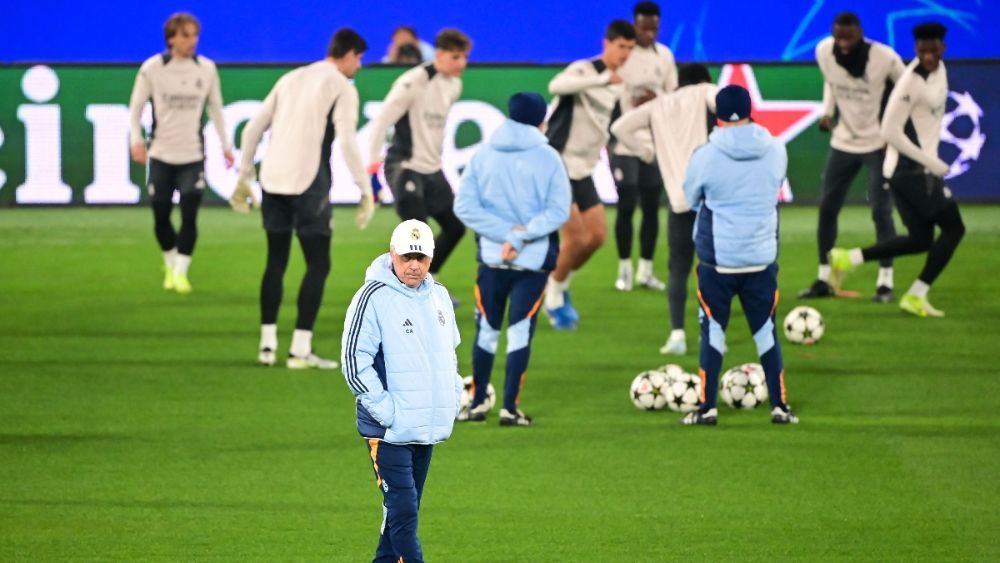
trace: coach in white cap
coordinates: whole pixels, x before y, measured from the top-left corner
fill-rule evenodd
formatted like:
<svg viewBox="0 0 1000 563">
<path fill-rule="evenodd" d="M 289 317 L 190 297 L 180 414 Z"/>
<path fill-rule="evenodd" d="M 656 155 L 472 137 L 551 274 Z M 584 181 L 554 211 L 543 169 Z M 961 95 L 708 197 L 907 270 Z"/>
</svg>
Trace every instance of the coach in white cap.
<svg viewBox="0 0 1000 563">
<path fill-rule="evenodd" d="M 376 258 L 366 272 L 365 283 L 355 295 L 346 314 L 342 343 L 342 369 L 349 387 L 356 398 L 358 432 L 366 440 L 378 485 L 383 494 L 384 518 L 374 561 L 424 561 L 422 549 L 417 536 L 417 512 L 431 458 L 433 445 L 450 437 L 458 410 L 463 381 L 458 373 L 456 350 L 460 340 L 451 299 L 445 287 L 434 281 L 429 270 L 435 247 L 432 231 L 426 223 L 412 219 L 400 223 L 391 234 L 389 252 Z"/>
</svg>

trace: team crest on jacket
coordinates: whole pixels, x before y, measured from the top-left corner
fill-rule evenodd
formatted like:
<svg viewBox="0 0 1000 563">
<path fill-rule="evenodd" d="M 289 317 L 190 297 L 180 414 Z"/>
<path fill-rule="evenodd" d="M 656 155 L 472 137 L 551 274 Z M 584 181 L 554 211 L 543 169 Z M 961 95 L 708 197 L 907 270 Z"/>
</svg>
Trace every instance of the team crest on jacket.
<svg viewBox="0 0 1000 563">
<path fill-rule="evenodd" d="M 443 326 L 446 324 L 445 318 L 442 311 L 439 308 L 438 313 L 438 320 L 440 325 Z"/>
</svg>

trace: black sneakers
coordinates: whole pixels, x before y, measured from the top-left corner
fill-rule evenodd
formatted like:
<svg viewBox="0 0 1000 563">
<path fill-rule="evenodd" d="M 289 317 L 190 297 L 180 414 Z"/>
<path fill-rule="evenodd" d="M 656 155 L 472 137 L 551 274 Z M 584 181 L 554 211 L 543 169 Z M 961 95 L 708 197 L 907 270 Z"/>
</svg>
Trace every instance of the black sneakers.
<svg viewBox="0 0 1000 563">
<path fill-rule="evenodd" d="M 788 405 L 774 407 L 771 413 L 771 421 L 775 424 L 798 424 L 800 419 L 796 416 Z"/>
<path fill-rule="evenodd" d="M 892 302 L 894 297 L 892 288 L 884 285 L 879 285 L 876 290 L 876 292 L 871 301 L 878 303 L 888 303 Z"/>
<path fill-rule="evenodd" d="M 532 426 L 532 419 L 519 410 L 513 413 L 505 409 L 501 409 L 500 414 L 499 422 L 501 426 Z"/>
<path fill-rule="evenodd" d="M 683 425 L 702 425 L 713 426 L 717 425 L 717 408 L 711 408 L 704 412 L 696 410 L 687 414 L 680 420 Z"/>
<path fill-rule="evenodd" d="M 462 422 L 480 422 L 485 421 L 490 410 L 490 407 L 485 402 L 475 407 L 463 407 L 458 414 L 457 421 Z"/>
<path fill-rule="evenodd" d="M 818 298 L 833 297 L 835 294 L 830 284 L 825 281 L 817 279 L 810 288 L 803 290 L 798 293 L 798 298 L 806 299 L 809 298 Z"/>
<path fill-rule="evenodd" d="M 713 426 L 717 425 L 717 409 L 711 408 L 704 412 L 698 411 L 694 411 L 687 414 L 680 420 L 683 425 L 700 425 Z M 799 419 L 788 405 L 774 407 L 771 413 L 771 421 L 775 424 L 799 424 Z"/>
</svg>

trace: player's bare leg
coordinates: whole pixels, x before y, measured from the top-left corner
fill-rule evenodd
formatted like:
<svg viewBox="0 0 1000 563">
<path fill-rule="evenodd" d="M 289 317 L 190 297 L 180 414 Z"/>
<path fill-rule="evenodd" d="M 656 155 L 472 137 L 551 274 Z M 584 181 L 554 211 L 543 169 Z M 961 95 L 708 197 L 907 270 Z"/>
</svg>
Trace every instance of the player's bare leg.
<svg viewBox="0 0 1000 563">
<path fill-rule="evenodd" d="M 569 330 L 576 328 L 577 317 L 571 305 L 566 301 L 566 293 L 575 260 L 570 257 L 578 254 L 587 242 L 588 236 L 577 204 L 572 204 L 570 208 L 570 217 L 560 231 L 560 250 L 556 266 L 550 275 L 545 294 L 544 308 L 549 317 L 551 324 L 558 329 Z"/>
<path fill-rule="evenodd" d="M 568 300 L 568 288 L 572 273 L 584 265 L 589 259 L 606 241 L 607 233 L 604 205 L 596 205 L 582 212 L 575 203 L 571 207 L 570 218 L 561 231 L 561 246 L 556 268 L 550 276 L 545 297 L 545 309 L 553 326 L 560 329 L 575 329 L 579 316 Z"/>
</svg>

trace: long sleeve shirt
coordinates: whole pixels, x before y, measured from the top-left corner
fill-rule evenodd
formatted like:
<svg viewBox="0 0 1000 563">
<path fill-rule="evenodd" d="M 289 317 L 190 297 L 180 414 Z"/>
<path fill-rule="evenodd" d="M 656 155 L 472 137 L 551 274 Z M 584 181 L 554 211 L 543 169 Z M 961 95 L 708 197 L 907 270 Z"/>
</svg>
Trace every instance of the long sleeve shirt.
<svg viewBox="0 0 1000 563">
<path fill-rule="evenodd" d="M 141 66 L 136 78 L 130 100 L 130 144 L 143 143 L 144 138 L 140 120 L 145 102 L 151 102 L 153 113 L 153 126 L 150 134 L 148 156 L 170 164 L 184 164 L 205 160 L 202 136 L 202 120 L 206 107 L 225 150 L 231 149 L 223 115 L 220 82 L 215 64 L 207 58 L 199 55 L 189 58 L 175 58 L 166 52 L 149 58 Z"/>
<path fill-rule="evenodd" d="M 935 72 L 928 73 L 915 58 L 908 66 L 890 96 L 881 125 L 881 134 L 888 144 L 882 172 L 886 178 L 891 178 L 898 169 L 922 172 L 927 169 L 946 168 L 946 164 L 938 156 L 941 125 L 948 97 L 947 72 L 943 61 Z"/>
<path fill-rule="evenodd" d="M 834 149 L 857 154 L 870 152 L 882 149 L 885 143 L 879 133 L 879 115 L 888 81 L 897 82 L 906 68 L 899 55 L 888 46 L 871 41 L 864 76 L 854 77 L 843 67 L 837 63 L 834 53 L 834 40 L 829 36 L 818 44 L 815 50 L 815 57 L 824 79 L 823 99 L 824 115 L 832 118 L 836 113 L 837 121 L 832 132 L 830 144 Z"/>
<path fill-rule="evenodd" d="M 444 130 L 449 110 L 461 95 L 462 84 L 460 79 L 437 72 L 432 63 L 415 66 L 396 79 L 385 99 L 379 114 L 371 126 L 369 153 L 369 162 L 381 161 L 386 130 L 394 124 L 394 134 L 384 160 L 400 161 L 402 167 L 423 174 L 431 174 L 440 170 L 444 138 Z"/>
<path fill-rule="evenodd" d="M 619 102 L 622 115 L 634 109 L 633 99 L 652 93 L 662 96 L 675 90 L 678 84 L 677 68 L 673 54 L 667 46 L 659 43 L 654 43 L 648 47 L 635 46 L 619 73 L 624 80 L 625 90 Z M 617 142 L 613 150 L 614 154 L 625 156 L 639 156 L 626 145 Z"/>
<path fill-rule="evenodd" d="M 342 154 L 352 177 L 364 193 L 371 193 L 370 181 L 362 163 L 356 139 L 356 134 L 359 111 L 359 98 L 356 88 L 331 62 L 324 60 L 294 70 L 281 77 L 265 99 L 258 113 L 244 128 L 241 145 L 242 153 L 240 172 L 242 178 L 253 178 L 255 148 L 266 130 L 271 129 L 270 139 L 261 166 L 260 182 L 263 190 L 271 194 L 298 195 L 306 191 L 316 178 L 321 166 L 329 169 L 332 144 L 335 137 L 340 138 Z"/>
<path fill-rule="evenodd" d="M 549 92 L 556 97 L 554 110 L 549 120 L 546 134 L 550 144 L 561 154 L 571 180 L 579 180 L 591 175 L 609 138 L 609 128 L 613 109 L 624 91 L 624 84 L 609 84 L 612 73 L 600 59 L 576 61 L 554 77 L 549 84 Z"/>
<path fill-rule="evenodd" d="M 683 87 L 664 96 L 660 96 L 626 113 L 612 125 L 611 132 L 629 152 L 646 162 L 651 162 L 655 159 L 658 165 L 671 208 L 676 214 L 690 210 L 684 194 L 683 184 L 689 160 L 696 149 L 707 142 L 710 128 L 714 121 L 716 84 L 702 83 Z"/>
</svg>

